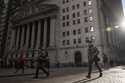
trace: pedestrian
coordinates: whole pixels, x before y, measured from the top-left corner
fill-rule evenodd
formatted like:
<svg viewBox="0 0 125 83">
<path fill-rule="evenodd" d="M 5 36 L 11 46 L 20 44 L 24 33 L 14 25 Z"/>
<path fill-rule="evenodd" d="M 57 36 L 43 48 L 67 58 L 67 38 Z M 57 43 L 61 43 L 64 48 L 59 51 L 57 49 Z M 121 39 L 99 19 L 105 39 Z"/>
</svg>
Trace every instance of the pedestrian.
<svg viewBox="0 0 125 83">
<path fill-rule="evenodd" d="M 38 78 L 39 72 L 39 70 L 42 70 L 44 74 L 45 72 L 47 78 L 49 75 L 48 69 L 46 67 L 46 59 L 47 61 L 46 57 L 42 51 L 41 53 L 40 51 L 39 56 L 37 59 L 37 64 L 35 76 L 34 78 Z"/>
<path fill-rule="evenodd" d="M 103 55 L 103 61 L 104 67 L 106 67 L 108 63 L 108 57 L 104 52 Z"/>
<path fill-rule="evenodd" d="M 23 49 L 20 53 L 19 57 L 15 60 L 15 66 L 16 70 L 15 73 L 19 71 L 20 70 L 22 70 L 22 73 L 24 73 L 24 68 L 26 63 L 26 59 L 24 57 L 24 52 Z"/>
<path fill-rule="evenodd" d="M 114 65 L 114 63 L 113 59 L 109 59 L 111 60 L 109 62 L 111 67 L 115 66 Z"/>
<path fill-rule="evenodd" d="M 48 75 L 49 73 L 50 64 L 48 54 L 47 50 L 45 50 L 44 55 L 46 60 L 45 61 L 46 66 L 45 64 L 45 66 L 48 71 Z"/>
<path fill-rule="evenodd" d="M 90 44 L 88 48 L 88 62 L 89 64 L 88 69 L 89 67 L 88 71 L 88 75 L 85 77 L 90 78 L 91 78 L 92 66 L 94 62 L 95 64 L 95 65 L 98 69 L 100 74 L 99 77 L 102 77 L 102 71 L 98 63 L 100 60 L 99 56 L 98 58 L 99 50 L 92 44 Z"/>
<path fill-rule="evenodd" d="M 13 66 L 13 59 L 11 58 L 8 59 L 9 63 L 9 68 L 12 68 Z"/>
</svg>

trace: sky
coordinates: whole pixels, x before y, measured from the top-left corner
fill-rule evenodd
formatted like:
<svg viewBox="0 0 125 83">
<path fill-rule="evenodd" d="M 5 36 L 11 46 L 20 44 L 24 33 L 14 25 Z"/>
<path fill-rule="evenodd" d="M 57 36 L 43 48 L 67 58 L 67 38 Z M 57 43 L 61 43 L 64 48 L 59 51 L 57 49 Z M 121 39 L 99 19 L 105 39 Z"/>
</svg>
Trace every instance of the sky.
<svg viewBox="0 0 125 83">
<path fill-rule="evenodd" d="M 123 7 L 124 13 L 125 16 L 125 0 L 122 0 Z"/>
</svg>

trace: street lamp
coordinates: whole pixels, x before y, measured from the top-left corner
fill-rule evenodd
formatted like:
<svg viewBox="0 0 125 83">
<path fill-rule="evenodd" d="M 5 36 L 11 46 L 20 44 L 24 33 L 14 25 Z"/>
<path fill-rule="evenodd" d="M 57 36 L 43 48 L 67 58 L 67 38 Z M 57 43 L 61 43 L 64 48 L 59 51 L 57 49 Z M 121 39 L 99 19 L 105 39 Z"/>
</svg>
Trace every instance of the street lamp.
<svg viewBox="0 0 125 83">
<path fill-rule="evenodd" d="M 106 30 L 107 31 L 109 32 L 113 30 L 112 29 L 111 27 L 107 27 Z"/>
</svg>

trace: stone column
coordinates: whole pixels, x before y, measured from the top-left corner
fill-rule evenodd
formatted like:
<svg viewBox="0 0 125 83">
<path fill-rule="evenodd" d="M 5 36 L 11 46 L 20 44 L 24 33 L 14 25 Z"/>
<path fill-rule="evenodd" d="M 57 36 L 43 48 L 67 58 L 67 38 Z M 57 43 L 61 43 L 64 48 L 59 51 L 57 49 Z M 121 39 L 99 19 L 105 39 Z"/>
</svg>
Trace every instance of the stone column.
<svg viewBox="0 0 125 83">
<path fill-rule="evenodd" d="M 19 34 L 20 30 L 18 25 L 17 29 L 17 33 L 16 44 L 16 49 L 18 49 L 18 45 L 19 39 Z"/>
<path fill-rule="evenodd" d="M 50 27 L 50 46 L 53 46 L 51 47 L 55 46 L 55 42 L 54 44 L 55 40 L 55 28 L 56 20 L 55 16 L 52 16 L 50 20 L 51 21 L 50 24 L 51 22 Z"/>
<path fill-rule="evenodd" d="M 21 44 L 22 40 L 21 42 L 22 32 L 22 26 L 20 26 L 19 31 L 20 29 L 19 36 L 19 40 L 18 45 L 19 43 L 19 50 L 21 48 Z"/>
<path fill-rule="evenodd" d="M 15 49 L 17 37 L 17 29 L 15 29 L 16 27 L 13 29 L 12 30 L 12 37 L 11 41 L 12 45 L 12 49 L 14 47 Z"/>
<path fill-rule="evenodd" d="M 21 40 L 21 47 L 23 47 L 24 39 L 24 30 L 25 26 L 23 24 L 21 28 L 22 28 L 21 38 L 20 42 Z"/>
<path fill-rule="evenodd" d="M 30 28 L 29 24 L 27 24 L 27 28 L 26 37 L 26 46 L 28 49 L 29 39 L 29 34 Z"/>
<path fill-rule="evenodd" d="M 46 42 L 47 34 L 47 19 L 45 19 L 44 22 L 44 31 L 43 44 L 43 48 L 47 47 L 46 46 L 47 40 Z"/>
<path fill-rule="evenodd" d="M 33 22 L 32 27 L 32 31 L 31 38 L 32 36 L 31 41 L 31 48 L 34 49 L 34 41 L 35 37 L 34 39 L 35 35 L 35 22 Z"/>
<path fill-rule="evenodd" d="M 37 40 L 36 44 L 37 42 L 36 46 L 37 50 L 40 46 L 40 38 L 41 32 L 40 34 L 41 30 L 41 21 L 39 19 L 38 24 L 38 29 L 37 36 Z"/>
</svg>

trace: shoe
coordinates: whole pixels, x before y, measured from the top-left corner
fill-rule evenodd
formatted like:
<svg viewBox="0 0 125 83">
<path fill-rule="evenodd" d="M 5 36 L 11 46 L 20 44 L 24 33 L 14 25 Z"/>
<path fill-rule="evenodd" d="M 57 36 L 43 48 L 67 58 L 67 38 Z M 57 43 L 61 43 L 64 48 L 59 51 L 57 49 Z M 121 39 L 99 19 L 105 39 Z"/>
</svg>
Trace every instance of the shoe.
<svg viewBox="0 0 125 83">
<path fill-rule="evenodd" d="M 90 79 L 92 77 L 89 75 L 87 75 L 86 78 Z"/>
<path fill-rule="evenodd" d="M 103 77 L 101 76 L 104 74 L 100 73 L 99 77 Z"/>
</svg>

